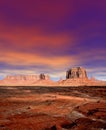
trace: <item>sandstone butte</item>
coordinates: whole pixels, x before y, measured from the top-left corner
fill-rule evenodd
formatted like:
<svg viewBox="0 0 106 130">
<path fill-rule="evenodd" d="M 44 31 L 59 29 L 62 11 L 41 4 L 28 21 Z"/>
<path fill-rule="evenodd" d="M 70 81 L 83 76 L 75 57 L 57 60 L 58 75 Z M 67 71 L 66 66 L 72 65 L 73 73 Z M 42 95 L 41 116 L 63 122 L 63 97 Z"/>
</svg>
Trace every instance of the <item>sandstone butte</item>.
<svg viewBox="0 0 106 130">
<path fill-rule="evenodd" d="M 67 71 L 66 72 L 66 79 L 64 80 L 60 80 L 56 82 L 55 82 L 51 80 L 50 81 L 50 76 L 48 75 L 43 74 L 43 73 L 39 75 L 16 75 L 12 76 L 10 75 L 6 76 L 3 80 L 0 80 L 0 85 L 3 86 L 1 85 L 6 86 L 4 85 L 9 86 L 106 86 L 106 81 L 103 81 L 97 80 L 94 78 L 89 79 L 87 75 L 87 73 L 85 69 L 81 67 L 76 67 L 72 68 Z"/>
</svg>

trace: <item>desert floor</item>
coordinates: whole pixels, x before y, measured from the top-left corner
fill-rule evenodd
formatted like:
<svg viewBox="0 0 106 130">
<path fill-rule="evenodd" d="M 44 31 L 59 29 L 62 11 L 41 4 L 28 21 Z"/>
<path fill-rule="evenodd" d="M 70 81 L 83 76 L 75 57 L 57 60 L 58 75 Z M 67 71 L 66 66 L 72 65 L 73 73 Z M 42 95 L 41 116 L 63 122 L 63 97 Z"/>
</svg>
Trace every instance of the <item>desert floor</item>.
<svg viewBox="0 0 106 130">
<path fill-rule="evenodd" d="M 27 86 L 0 86 L 0 130 L 106 130 L 106 87 L 85 87 L 53 87 Z"/>
</svg>

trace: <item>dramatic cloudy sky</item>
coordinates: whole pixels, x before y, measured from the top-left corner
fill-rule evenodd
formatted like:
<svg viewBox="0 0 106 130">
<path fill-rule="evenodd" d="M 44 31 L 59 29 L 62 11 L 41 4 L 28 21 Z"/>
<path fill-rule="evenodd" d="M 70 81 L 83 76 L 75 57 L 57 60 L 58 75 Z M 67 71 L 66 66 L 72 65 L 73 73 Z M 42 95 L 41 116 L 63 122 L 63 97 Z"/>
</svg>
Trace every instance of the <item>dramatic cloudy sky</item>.
<svg viewBox="0 0 106 130">
<path fill-rule="evenodd" d="M 106 0 L 0 0 L 0 78 L 2 78 L 8 74 L 36 74 L 43 73 L 50 74 L 51 78 L 56 80 L 59 77 L 65 77 L 65 71 L 70 68 L 76 66 L 81 66 L 87 69 L 89 76 L 94 76 L 98 79 L 106 80 Z"/>
</svg>

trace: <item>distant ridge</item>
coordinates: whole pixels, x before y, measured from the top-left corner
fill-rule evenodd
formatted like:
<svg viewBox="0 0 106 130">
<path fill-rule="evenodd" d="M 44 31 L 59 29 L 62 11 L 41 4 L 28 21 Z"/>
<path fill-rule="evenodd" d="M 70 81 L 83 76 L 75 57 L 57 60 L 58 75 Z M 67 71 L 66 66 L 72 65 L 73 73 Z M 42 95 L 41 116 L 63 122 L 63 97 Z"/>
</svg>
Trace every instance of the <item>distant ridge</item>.
<svg viewBox="0 0 106 130">
<path fill-rule="evenodd" d="M 60 80 L 56 82 L 55 82 L 51 80 L 50 81 L 50 76 L 48 75 L 44 75 L 46 74 L 42 73 L 39 75 L 12 75 L 14 76 L 10 75 L 6 76 L 3 80 L 0 81 L 0 85 L 7 86 L 106 86 L 106 81 L 103 81 L 97 80 L 94 78 L 88 79 L 87 73 L 85 69 L 82 67 L 76 67 L 72 68 L 67 71 L 66 72 L 66 79 L 64 80 Z"/>
</svg>

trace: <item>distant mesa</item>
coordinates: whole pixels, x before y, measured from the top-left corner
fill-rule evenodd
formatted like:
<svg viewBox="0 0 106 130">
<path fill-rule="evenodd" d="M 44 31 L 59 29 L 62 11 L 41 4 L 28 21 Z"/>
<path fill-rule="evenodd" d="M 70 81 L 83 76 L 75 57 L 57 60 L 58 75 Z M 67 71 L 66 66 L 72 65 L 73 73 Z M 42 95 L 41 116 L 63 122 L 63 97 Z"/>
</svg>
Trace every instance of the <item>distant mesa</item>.
<svg viewBox="0 0 106 130">
<path fill-rule="evenodd" d="M 66 73 L 66 79 L 80 78 L 88 78 L 87 75 L 86 70 L 84 68 L 80 67 L 76 67 L 76 68 L 69 69 Z"/>
<path fill-rule="evenodd" d="M 17 80 L 26 81 L 30 81 L 43 80 L 47 80 L 51 78 L 49 76 L 42 73 L 39 75 L 16 75 L 12 76 L 10 75 L 6 76 L 5 80 Z"/>
<path fill-rule="evenodd" d="M 106 81 L 101 81 L 97 80 L 93 77 L 90 79 L 88 78 L 87 73 L 85 69 L 81 67 L 76 67 L 72 68 L 67 71 L 66 72 L 66 78 L 67 79 L 63 80 L 62 79 L 56 82 L 55 82 L 51 80 L 50 81 L 50 76 L 48 75 L 44 75 L 46 74 L 42 73 L 39 75 L 19 75 L 7 76 L 2 80 L 0 81 L 0 85 L 5 85 L 3 86 L 7 85 L 12 86 L 10 85 L 15 86 L 22 86 L 20 85 L 25 86 L 106 86 Z"/>
<path fill-rule="evenodd" d="M 82 67 L 75 67 L 73 68 L 72 68 L 67 71 L 66 72 L 66 78 L 67 79 L 58 81 L 58 84 L 61 86 L 106 86 L 106 81 L 104 81 L 96 80 L 94 77 L 90 79 L 88 78 L 86 70 Z"/>
<path fill-rule="evenodd" d="M 42 73 L 39 75 L 9 75 L 7 76 L 2 80 L 0 82 L 1 85 L 8 85 L 12 86 L 10 85 L 14 86 L 18 86 L 22 85 L 23 86 L 27 86 L 28 85 L 29 86 L 36 85 L 34 86 L 41 85 L 39 86 L 48 85 L 50 84 L 51 86 L 54 82 L 50 80 L 50 76 L 48 75 L 44 75 L 46 74 Z"/>
<path fill-rule="evenodd" d="M 41 73 L 39 76 L 39 79 L 42 80 L 47 80 L 51 78 L 49 76 L 44 74 L 45 73 Z"/>
<path fill-rule="evenodd" d="M 45 80 L 45 75 L 44 74 L 40 74 L 40 76 L 39 76 L 41 80 Z"/>
</svg>

